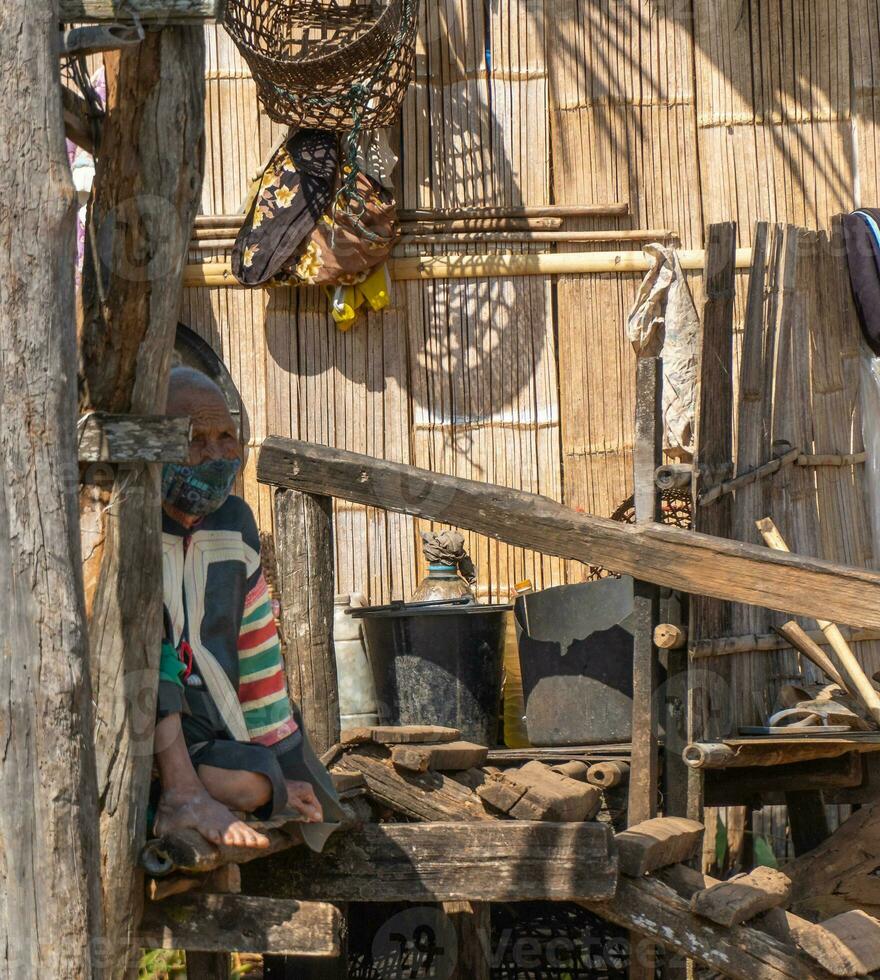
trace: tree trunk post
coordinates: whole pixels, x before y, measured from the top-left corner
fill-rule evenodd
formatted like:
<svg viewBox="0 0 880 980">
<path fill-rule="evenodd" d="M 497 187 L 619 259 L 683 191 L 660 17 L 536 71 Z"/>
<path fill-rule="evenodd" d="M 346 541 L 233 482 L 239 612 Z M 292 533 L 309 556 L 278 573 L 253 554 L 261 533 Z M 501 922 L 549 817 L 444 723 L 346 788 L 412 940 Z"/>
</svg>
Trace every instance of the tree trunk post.
<svg viewBox="0 0 880 980">
<path fill-rule="evenodd" d="M 307 731 L 319 755 L 338 741 L 340 731 L 338 686 L 333 638 L 334 596 L 334 560 L 332 526 L 332 501 L 327 497 L 282 489 L 275 493 L 275 534 L 282 627 L 286 644 L 286 670 L 291 697 L 300 705 Z"/>
<path fill-rule="evenodd" d="M 172 27 L 148 32 L 142 44 L 106 57 L 108 102 L 87 233 L 80 318 L 80 408 L 142 415 L 163 414 L 178 314 L 182 271 L 201 188 L 204 122 L 204 41 L 202 28 Z M 102 880 L 110 975 L 121 978 L 131 966 L 143 900 L 143 883 L 137 860 L 146 831 L 162 616 L 160 464 L 122 464 L 114 468 L 103 465 L 104 485 L 85 476 L 81 503 L 96 717 L 95 745 L 101 814 Z"/>
<path fill-rule="evenodd" d="M 93 978 L 102 976 L 100 899 L 97 849 L 93 844 L 97 802 L 91 735 L 91 695 L 76 508 L 74 269 L 76 203 L 64 145 L 59 69 L 56 3 L 5 0 L 0 11 L 0 281 L 0 541 L 0 807 L 0 976 L 11 977 Z"/>
</svg>

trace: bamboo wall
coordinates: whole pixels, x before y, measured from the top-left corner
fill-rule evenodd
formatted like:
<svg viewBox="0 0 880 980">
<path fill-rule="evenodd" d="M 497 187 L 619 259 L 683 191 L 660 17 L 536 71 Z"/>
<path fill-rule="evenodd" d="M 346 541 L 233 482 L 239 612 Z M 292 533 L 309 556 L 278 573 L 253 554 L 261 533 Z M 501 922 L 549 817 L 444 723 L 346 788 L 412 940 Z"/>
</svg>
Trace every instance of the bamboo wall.
<svg viewBox="0 0 880 980">
<path fill-rule="evenodd" d="M 745 245 L 758 219 L 823 227 L 837 211 L 878 200 L 880 0 L 433 0 L 424 0 L 417 75 L 401 117 L 400 200 L 404 206 L 630 202 L 633 216 L 619 227 L 671 227 L 686 247 L 701 247 L 707 222 L 736 219 Z M 594 513 L 609 514 L 630 493 L 634 360 L 624 336 L 623 320 L 636 288 L 637 276 L 597 276 L 400 283 L 390 312 L 366 317 L 348 334 L 336 332 L 317 291 L 187 290 L 181 317 L 210 341 L 228 364 L 248 406 L 253 447 L 268 433 L 297 436 L 452 473 L 538 491 Z M 203 206 L 205 214 L 237 211 L 248 183 L 278 132 L 258 111 L 246 68 L 222 30 L 209 27 L 207 164 Z M 336 544 L 340 591 L 364 590 L 374 602 L 409 595 L 420 573 L 416 525 L 406 518 L 339 504 Z M 582 578 L 582 568 L 473 537 L 471 544 L 483 594 L 505 595 L 513 581 L 530 576 L 539 587 Z M 271 525 L 271 497 L 255 483 L 252 457 L 242 482 L 264 528 Z"/>
</svg>

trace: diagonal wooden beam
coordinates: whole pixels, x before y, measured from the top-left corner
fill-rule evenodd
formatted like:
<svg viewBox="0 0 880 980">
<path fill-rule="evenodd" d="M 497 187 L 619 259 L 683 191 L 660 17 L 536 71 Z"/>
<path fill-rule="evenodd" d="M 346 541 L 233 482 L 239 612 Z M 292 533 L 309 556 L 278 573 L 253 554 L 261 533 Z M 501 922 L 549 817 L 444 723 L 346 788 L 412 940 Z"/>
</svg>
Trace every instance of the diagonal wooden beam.
<svg viewBox="0 0 880 980">
<path fill-rule="evenodd" d="M 546 497 L 446 475 L 328 447 L 271 436 L 264 441 L 258 460 L 258 479 L 264 483 L 326 495 L 462 527 L 520 547 L 604 567 L 673 589 L 864 627 L 880 627 L 880 574 L 811 557 L 773 552 L 763 547 L 654 524 L 626 525 L 603 518 L 578 513 Z"/>
</svg>

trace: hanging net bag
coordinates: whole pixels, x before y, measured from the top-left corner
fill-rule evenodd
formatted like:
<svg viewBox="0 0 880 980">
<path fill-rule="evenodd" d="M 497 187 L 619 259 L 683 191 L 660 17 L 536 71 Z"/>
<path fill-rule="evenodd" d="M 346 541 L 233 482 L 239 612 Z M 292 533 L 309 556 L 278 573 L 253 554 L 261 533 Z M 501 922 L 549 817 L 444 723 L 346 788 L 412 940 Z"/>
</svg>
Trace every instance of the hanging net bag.
<svg viewBox="0 0 880 980">
<path fill-rule="evenodd" d="M 339 131 L 375 130 L 393 123 L 412 75 L 419 0 L 227 0 L 225 26 L 249 66 L 257 86 L 259 98 L 271 119 L 294 126 Z"/>
</svg>

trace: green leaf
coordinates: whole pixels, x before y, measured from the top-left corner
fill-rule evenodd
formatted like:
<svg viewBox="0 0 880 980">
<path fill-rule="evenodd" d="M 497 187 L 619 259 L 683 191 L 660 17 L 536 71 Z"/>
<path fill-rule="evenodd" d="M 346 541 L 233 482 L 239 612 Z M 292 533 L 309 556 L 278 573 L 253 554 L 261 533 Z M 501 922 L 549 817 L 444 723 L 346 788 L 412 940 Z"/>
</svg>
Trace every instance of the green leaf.
<svg viewBox="0 0 880 980">
<path fill-rule="evenodd" d="M 766 837 L 756 834 L 753 845 L 755 862 L 756 866 L 761 866 L 778 869 L 778 860 L 774 853 L 771 845 Z"/>
<path fill-rule="evenodd" d="M 717 818 L 715 841 L 715 858 L 717 869 L 723 869 L 728 851 L 728 837 L 725 823 L 720 816 Z"/>
</svg>

